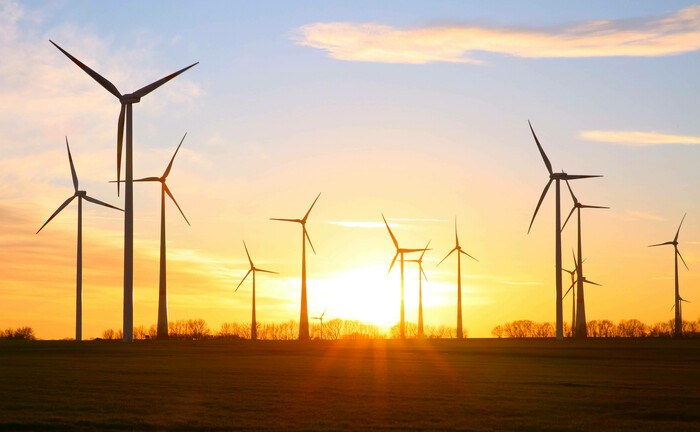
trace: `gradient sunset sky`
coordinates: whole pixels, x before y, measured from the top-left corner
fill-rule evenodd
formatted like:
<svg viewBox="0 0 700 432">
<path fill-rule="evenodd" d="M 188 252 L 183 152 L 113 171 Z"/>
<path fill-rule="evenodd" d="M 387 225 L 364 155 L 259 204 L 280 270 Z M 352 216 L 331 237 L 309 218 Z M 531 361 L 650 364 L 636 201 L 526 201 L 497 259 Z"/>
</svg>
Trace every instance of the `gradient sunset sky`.
<svg viewBox="0 0 700 432">
<path fill-rule="evenodd" d="M 308 254 L 309 315 L 316 316 L 327 308 L 326 319 L 346 317 L 388 326 L 399 321 L 399 269 L 386 276 L 394 249 L 380 216 L 384 212 L 402 247 L 418 248 L 433 240 L 423 263 L 429 280 L 423 287 L 426 325 L 456 325 L 456 261 L 453 257 L 434 267 L 454 245 L 455 215 L 463 248 L 481 262 L 463 261 L 464 326 L 471 337 L 489 337 L 493 326 L 517 319 L 554 322 L 554 202 L 551 190 L 528 236 L 527 227 L 548 176 L 526 122 L 530 120 L 556 171 L 606 176 L 571 183 L 581 202 L 613 208 L 583 212 L 585 276 L 604 286 L 586 288 L 587 319 L 661 321 L 673 318 L 673 249 L 646 246 L 672 240 L 683 214 L 688 213 L 680 237 L 680 249 L 691 271 L 680 268 L 684 319 L 700 316 L 700 84 L 700 5 L 685 1 L 587 2 L 532 1 L 466 2 L 443 1 L 369 2 L 243 2 L 213 1 L 97 2 L 81 1 L 19 2 L 0 0 L 0 328 L 30 325 L 41 339 L 74 336 L 76 203 L 67 208 L 38 235 L 34 233 L 73 191 L 63 136 L 69 140 L 81 187 L 96 198 L 123 207 L 114 187 L 118 101 L 52 47 L 51 39 L 114 83 L 125 94 L 198 60 L 200 64 L 134 105 L 134 176 L 160 176 L 184 133 L 188 132 L 167 183 L 193 226 L 187 225 L 170 201 L 167 205 L 169 319 L 203 318 L 216 331 L 222 322 L 250 321 L 250 284 L 232 292 L 249 267 L 241 241 L 245 240 L 257 266 L 281 273 L 257 276 L 258 321 L 299 319 L 300 227 L 268 220 L 272 217 L 301 218 L 319 192 L 323 192 L 306 225 L 318 255 Z M 84 206 L 84 337 L 94 337 L 122 323 L 123 215 L 88 203 Z M 138 183 L 135 188 L 135 325 L 154 325 L 157 317 L 159 185 Z M 417 267 L 407 264 L 406 319 L 417 322 Z M 572 268 L 571 250 L 576 240 L 573 222 L 564 232 L 564 268 Z M 562 213 L 565 218 L 573 203 L 563 189 Z M 564 319 L 570 323 L 570 298 L 564 301 Z"/>
</svg>

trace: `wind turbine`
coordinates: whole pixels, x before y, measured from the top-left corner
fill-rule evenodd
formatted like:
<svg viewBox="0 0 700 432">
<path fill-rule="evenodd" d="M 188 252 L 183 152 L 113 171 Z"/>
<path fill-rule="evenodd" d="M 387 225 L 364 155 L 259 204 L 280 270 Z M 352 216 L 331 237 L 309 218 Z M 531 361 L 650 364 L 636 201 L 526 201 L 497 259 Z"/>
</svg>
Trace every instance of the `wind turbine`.
<svg viewBox="0 0 700 432">
<path fill-rule="evenodd" d="M 397 241 L 386 220 L 382 213 L 382 217 L 388 230 L 396 249 L 396 253 L 391 263 L 388 273 L 390 273 L 397 258 L 400 254 L 401 282 L 401 295 L 400 318 L 400 338 L 405 340 L 405 319 L 404 296 L 404 254 L 429 250 L 428 248 L 420 249 L 414 249 L 400 248 Z"/>
<path fill-rule="evenodd" d="M 462 321 L 461 285 L 461 254 L 463 254 L 478 262 L 478 260 L 464 251 L 462 249 L 459 243 L 457 231 L 457 222 L 455 216 L 455 235 L 456 245 L 436 266 L 438 266 L 450 256 L 453 252 L 458 251 L 457 258 L 457 292 L 458 303 L 457 306 L 457 338 L 459 339 L 463 338 Z"/>
<path fill-rule="evenodd" d="M 674 255 L 675 263 L 675 298 L 674 302 L 675 314 L 675 322 L 674 337 L 682 337 L 682 325 L 681 302 L 685 300 L 680 297 L 679 290 L 678 261 L 678 257 L 680 257 L 687 270 L 688 267 L 678 249 L 678 238 L 681 227 L 686 215 L 684 215 L 680 223 L 676 234 L 673 241 L 670 241 L 658 244 L 651 245 L 648 247 L 653 247 L 665 245 L 673 245 L 675 251 Z"/>
<path fill-rule="evenodd" d="M 234 292 L 235 293 L 248 276 L 249 274 L 253 273 L 252 298 L 252 310 L 251 333 L 251 340 L 257 340 L 257 330 L 256 311 L 255 288 L 255 280 L 256 272 L 259 271 L 265 273 L 279 274 L 279 273 L 267 270 L 260 269 L 255 267 L 248 251 L 247 246 L 244 241 L 243 241 L 247 256 L 249 260 L 250 266 L 249 270 L 241 281 L 236 288 Z"/>
<path fill-rule="evenodd" d="M 123 210 L 98 200 L 87 195 L 86 191 L 79 190 L 78 178 L 73 163 L 67 138 L 66 136 L 66 143 L 71 172 L 74 188 L 74 194 L 65 201 L 49 218 L 36 233 L 37 234 L 76 197 L 78 198 L 77 246 L 77 264 L 76 287 L 76 334 L 75 341 L 82 341 L 82 200 L 84 199 L 89 202 L 122 211 Z"/>
<path fill-rule="evenodd" d="M 168 305 L 166 273 L 166 249 L 165 226 L 165 195 L 167 194 L 177 207 L 188 225 L 190 224 L 167 185 L 166 180 L 172 167 L 175 157 L 178 152 L 180 147 L 186 136 L 185 133 L 163 175 L 159 177 L 149 177 L 132 180 L 135 182 L 161 182 L 161 188 L 160 247 L 159 297 L 158 310 L 157 339 L 168 339 Z"/>
<path fill-rule="evenodd" d="M 563 297 L 564 299 L 570 290 L 571 292 L 576 283 L 576 274 L 578 269 L 578 265 L 574 251 L 572 249 L 572 253 L 574 264 L 574 270 L 570 270 L 562 268 L 562 271 L 569 273 L 571 277 L 571 285 Z M 576 314 L 576 294 L 574 290 L 572 293 L 572 317 L 571 332 L 572 338 L 575 334 Z"/>
<path fill-rule="evenodd" d="M 316 253 L 305 226 L 309 215 L 316 202 L 321 194 L 320 192 L 302 219 L 290 219 L 272 218 L 270 220 L 300 223 L 302 227 L 302 258 L 301 281 L 301 302 L 300 311 L 299 334 L 299 340 L 305 341 L 309 339 L 309 329 L 307 303 L 306 274 L 306 250 L 305 246 L 307 239 L 315 255 Z"/>
<path fill-rule="evenodd" d="M 418 259 L 414 260 L 407 260 L 407 262 L 413 262 L 418 263 L 419 271 L 419 304 L 418 327 L 418 337 L 423 339 L 424 335 L 423 320 L 422 297 L 422 280 L 424 276 L 426 281 L 428 281 L 427 275 L 425 273 L 422 266 L 422 260 L 427 249 L 430 243 L 430 240 L 426 245 L 426 247 L 423 251 Z"/>
<path fill-rule="evenodd" d="M 566 183 L 574 204 L 561 229 L 562 231 L 568 222 L 574 211 L 577 211 L 578 229 L 578 236 L 577 251 L 579 264 L 578 265 L 578 275 L 583 277 L 577 278 L 576 301 L 576 310 L 575 333 L 576 337 L 587 338 L 587 328 L 583 285 L 585 279 L 583 271 L 582 250 L 581 221 L 581 209 L 609 209 L 609 207 L 588 205 L 582 204 L 577 198 L 573 192 L 567 179 Z"/>
<path fill-rule="evenodd" d="M 52 44 L 110 93 L 120 100 L 121 108 L 118 120 L 117 143 L 117 190 L 119 195 L 119 187 L 123 136 L 126 125 L 125 178 L 125 205 L 124 262 L 123 330 L 123 341 L 133 342 L 133 160 L 132 156 L 133 124 L 133 104 L 140 102 L 140 99 L 193 66 L 199 64 L 197 62 L 129 94 L 123 94 L 119 92 L 116 86 L 70 54 L 51 40 Z"/>
<path fill-rule="evenodd" d="M 558 173 L 553 172 L 552 166 L 543 149 L 529 121 L 528 121 L 533 136 L 545 165 L 549 174 L 549 180 L 544 189 L 539 200 L 528 229 L 529 233 L 538 211 L 553 181 L 555 182 L 555 258 L 556 306 L 556 337 L 558 341 L 563 339 L 562 278 L 561 239 L 561 221 L 560 198 L 560 181 L 565 180 L 571 180 L 598 177 L 603 177 L 599 175 L 571 175 L 564 172 Z"/>
<path fill-rule="evenodd" d="M 323 318 L 326 312 L 327 309 L 327 307 L 319 317 L 312 317 L 312 319 L 317 319 L 320 321 L 321 329 L 321 338 L 323 341 Z"/>
</svg>

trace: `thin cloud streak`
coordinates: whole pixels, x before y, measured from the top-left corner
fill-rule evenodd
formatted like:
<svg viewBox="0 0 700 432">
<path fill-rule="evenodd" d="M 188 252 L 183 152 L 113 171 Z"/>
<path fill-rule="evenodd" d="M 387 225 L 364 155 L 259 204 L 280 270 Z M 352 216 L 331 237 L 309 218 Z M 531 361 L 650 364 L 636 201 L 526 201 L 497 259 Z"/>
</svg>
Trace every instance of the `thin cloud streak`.
<svg viewBox="0 0 700 432">
<path fill-rule="evenodd" d="M 591 131 L 583 131 L 578 135 L 583 139 L 593 141 L 613 143 L 631 146 L 648 146 L 673 144 L 692 145 L 700 145 L 700 137 L 663 134 L 654 132 L 624 131 L 608 131 L 595 130 Z"/>
<path fill-rule="evenodd" d="M 665 16 L 647 19 L 603 20 L 586 21 L 572 26 L 552 28 L 496 27 L 461 25 L 437 26 L 409 29 L 402 29 L 378 23 L 319 22 L 299 27 L 294 38 L 297 44 L 327 51 L 332 58 L 351 61 L 415 64 L 442 62 L 483 64 L 481 60 L 473 57 L 476 50 L 528 58 L 569 58 L 623 56 L 648 57 L 679 54 L 700 49 L 700 5 L 695 5 Z"/>
<path fill-rule="evenodd" d="M 666 220 L 662 217 L 652 214 L 644 212 L 631 210 L 626 210 L 626 213 L 636 218 L 636 219 L 640 219 L 654 221 L 663 221 Z"/>
</svg>

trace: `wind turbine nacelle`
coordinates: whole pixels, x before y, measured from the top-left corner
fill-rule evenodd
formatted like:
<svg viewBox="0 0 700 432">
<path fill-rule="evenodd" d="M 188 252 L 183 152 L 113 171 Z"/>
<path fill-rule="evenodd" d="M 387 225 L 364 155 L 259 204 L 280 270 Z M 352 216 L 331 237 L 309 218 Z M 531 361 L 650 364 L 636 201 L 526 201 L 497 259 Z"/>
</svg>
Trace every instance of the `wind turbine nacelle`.
<svg viewBox="0 0 700 432">
<path fill-rule="evenodd" d="M 79 197 L 85 197 L 87 195 L 86 191 L 77 191 L 75 195 Z"/>
<path fill-rule="evenodd" d="M 125 94 L 127 95 L 123 95 L 120 99 L 120 102 L 126 104 L 131 104 L 140 102 L 140 97 L 137 97 L 130 94 Z"/>
</svg>

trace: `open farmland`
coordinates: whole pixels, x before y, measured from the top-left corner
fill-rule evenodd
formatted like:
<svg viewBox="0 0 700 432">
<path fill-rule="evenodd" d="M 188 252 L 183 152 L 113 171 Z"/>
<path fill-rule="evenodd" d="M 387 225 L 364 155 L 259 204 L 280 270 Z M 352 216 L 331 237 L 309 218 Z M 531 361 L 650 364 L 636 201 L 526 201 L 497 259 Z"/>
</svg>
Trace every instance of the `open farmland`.
<svg viewBox="0 0 700 432">
<path fill-rule="evenodd" d="M 578 341 L 477 339 L 473 340 L 292 342 L 264 341 L 179 341 L 126 343 L 106 341 L 76 343 L 68 341 L 0 341 L 0 429 L 114 429 L 371 430 L 700 430 L 700 340 L 592 340 Z"/>
</svg>

